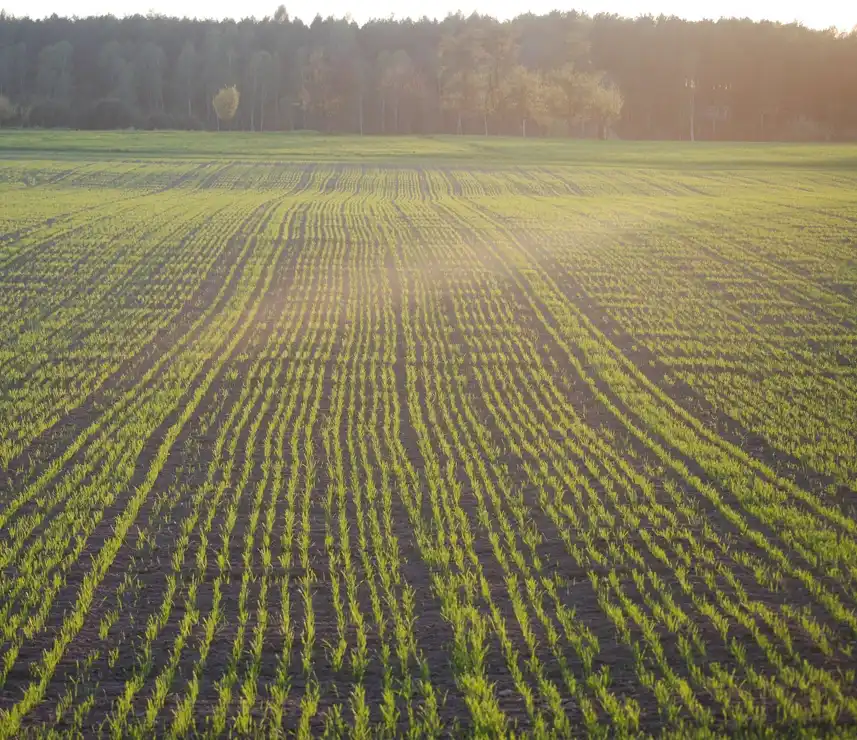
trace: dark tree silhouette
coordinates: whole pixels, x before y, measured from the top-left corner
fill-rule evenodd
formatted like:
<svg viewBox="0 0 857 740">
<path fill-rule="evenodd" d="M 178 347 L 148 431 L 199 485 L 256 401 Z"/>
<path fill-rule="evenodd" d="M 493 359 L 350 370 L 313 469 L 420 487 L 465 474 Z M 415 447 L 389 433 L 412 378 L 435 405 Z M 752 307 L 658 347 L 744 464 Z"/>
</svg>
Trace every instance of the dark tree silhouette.
<svg viewBox="0 0 857 740">
<path fill-rule="evenodd" d="M 235 85 L 244 100 L 231 124 L 232 129 L 263 130 L 315 129 L 333 132 L 603 136 L 614 133 L 627 138 L 707 139 L 794 139 L 842 140 L 857 138 L 857 33 L 811 30 L 798 25 L 740 20 L 689 22 L 673 17 L 624 18 L 605 14 L 590 17 L 573 11 L 522 15 L 506 23 L 482 15 L 452 15 L 442 20 L 372 20 L 360 26 L 348 19 L 316 17 L 310 25 L 291 19 L 283 5 L 270 18 L 235 21 L 190 20 L 155 16 L 26 19 L 0 14 L 0 92 L 20 114 L 6 123 L 101 128 L 122 124 L 150 127 L 216 128 L 218 120 L 212 102 L 218 90 Z"/>
</svg>

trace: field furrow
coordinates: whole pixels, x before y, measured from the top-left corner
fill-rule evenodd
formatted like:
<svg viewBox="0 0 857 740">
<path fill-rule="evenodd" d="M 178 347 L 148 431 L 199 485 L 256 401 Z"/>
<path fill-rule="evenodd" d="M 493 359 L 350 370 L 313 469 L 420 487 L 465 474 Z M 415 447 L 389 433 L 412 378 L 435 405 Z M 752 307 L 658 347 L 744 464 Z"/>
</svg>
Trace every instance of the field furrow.
<svg viewBox="0 0 857 740">
<path fill-rule="evenodd" d="M 0 216 L 0 737 L 589 737 L 850 736 L 857 725 L 854 643 L 857 636 L 857 373 L 854 240 L 857 182 L 847 168 L 748 162 L 686 167 L 655 149 L 601 166 L 594 154 L 548 158 L 539 144 L 507 142 L 507 161 L 489 164 L 464 136 L 451 157 L 428 140 L 371 162 L 354 159 L 364 142 L 329 142 L 342 158 L 221 156 L 203 159 L 82 155 L 74 162 L 23 151 L 0 162 L 0 196 L 13 207 Z"/>
</svg>

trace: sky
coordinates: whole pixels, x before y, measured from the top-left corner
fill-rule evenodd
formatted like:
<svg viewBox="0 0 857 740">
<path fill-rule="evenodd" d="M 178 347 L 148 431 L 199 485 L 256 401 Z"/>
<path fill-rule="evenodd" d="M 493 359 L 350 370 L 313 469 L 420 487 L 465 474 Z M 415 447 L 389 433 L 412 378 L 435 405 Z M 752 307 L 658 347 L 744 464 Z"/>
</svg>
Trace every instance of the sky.
<svg viewBox="0 0 857 740">
<path fill-rule="evenodd" d="M 631 17 L 648 14 L 676 15 L 691 19 L 730 17 L 745 17 L 790 22 L 797 21 L 814 28 L 827 28 L 832 26 L 844 31 L 850 30 L 857 25 L 857 4 L 851 0 L 694 0 L 569 0 L 567 4 L 553 0 L 293 0 L 284 3 L 290 15 L 310 22 L 316 14 L 340 16 L 349 14 L 359 23 L 373 17 L 441 17 L 455 11 L 488 13 L 498 18 L 507 18 L 523 12 L 545 13 L 555 9 L 566 10 L 575 9 L 589 13 L 608 12 Z M 124 0 L 120 4 L 113 0 L 0 0 L 0 9 L 17 16 L 41 17 L 52 14 L 85 16 L 112 13 L 119 16 L 152 11 L 159 14 L 195 17 L 238 17 L 271 15 L 281 0 L 243 0 L 238 4 L 221 0 Z"/>
</svg>

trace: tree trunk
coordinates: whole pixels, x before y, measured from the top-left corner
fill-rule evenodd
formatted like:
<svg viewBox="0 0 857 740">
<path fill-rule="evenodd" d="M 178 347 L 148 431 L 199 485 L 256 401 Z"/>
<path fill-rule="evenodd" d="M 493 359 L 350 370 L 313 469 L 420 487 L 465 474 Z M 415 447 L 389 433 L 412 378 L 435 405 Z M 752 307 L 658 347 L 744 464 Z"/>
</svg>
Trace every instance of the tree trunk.
<svg viewBox="0 0 857 740">
<path fill-rule="evenodd" d="M 363 136 L 364 134 L 364 97 L 362 91 L 359 98 L 359 127 L 360 135 Z"/>
<path fill-rule="evenodd" d="M 260 131 L 264 131 L 264 114 L 265 100 L 263 97 L 260 107 Z"/>
<path fill-rule="evenodd" d="M 691 98 L 690 130 L 690 138 L 691 142 L 695 142 L 695 91 L 692 91 Z"/>
<path fill-rule="evenodd" d="M 523 117 L 522 122 L 522 137 L 526 139 L 527 133 L 527 119 Z"/>
<path fill-rule="evenodd" d="M 381 102 L 381 133 L 386 135 L 386 98 L 382 95 Z"/>
<path fill-rule="evenodd" d="M 188 116 L 192 118 L 192 109 L 191 98 L 189 95 L 188 100 Z"/>
<path fill-rule="evenodd" d="M 488 118 L 487 113 L 483 113 L 484 133 L 486 137 L 489 135 L 488 128 Z"/>
<path fill-rule="evenodd" d="M 460 135 L 463 133 L 462 121 L 462 117 L 460 112 L 458 113 L 457 122 L 457 134 Z"/>
<path fill-rule="evenodd" d="M 396 135 L 400 134 L 399 133 L 399 102 L 397 98 L 396 100 L 394 112 L 394 130 Z"/>
</svg>

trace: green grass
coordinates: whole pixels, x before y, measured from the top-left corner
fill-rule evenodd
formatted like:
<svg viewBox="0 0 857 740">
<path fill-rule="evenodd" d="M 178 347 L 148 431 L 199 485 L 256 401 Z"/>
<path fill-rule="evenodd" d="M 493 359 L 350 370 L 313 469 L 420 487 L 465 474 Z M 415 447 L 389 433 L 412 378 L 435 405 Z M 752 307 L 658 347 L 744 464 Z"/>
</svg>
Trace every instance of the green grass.
<svg viewBox="0 0 857 740">
<path fill-rule="evenodd" d="M 857 172 L 850 147 L 534 141 L 471 138 L 393 139 L 293 135 L 3 132 L 0 142 L 0 737 L 100 732 L 114 736 L 567 736 L 847 734 L 857 721 L 853 647 L 857 629 Z"/>
<path fill-rule="evenodd" d="M 0 156 L 9 157 L 21 152 L 33 157 L 43 153 L 51 158 L 72 159 L 94 156 L 116 158 L 202 158 L 255 159 L 307 162 L 416 162 L 429 161 L 465 164 L 470 166 L 574 164 L 603 167 L 649 167 L 659 169 L 728 168 L 857 168 L 857 147 L 849 145 L 683 142 L 615 142 L 489 137 L 432 136 L 428 137 L 327 136 L 311 132 L 278 133 L 184 132 L 91 132 L 32 130 L 3 130 L 0 134 Z"/>
</svg>

